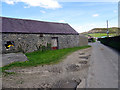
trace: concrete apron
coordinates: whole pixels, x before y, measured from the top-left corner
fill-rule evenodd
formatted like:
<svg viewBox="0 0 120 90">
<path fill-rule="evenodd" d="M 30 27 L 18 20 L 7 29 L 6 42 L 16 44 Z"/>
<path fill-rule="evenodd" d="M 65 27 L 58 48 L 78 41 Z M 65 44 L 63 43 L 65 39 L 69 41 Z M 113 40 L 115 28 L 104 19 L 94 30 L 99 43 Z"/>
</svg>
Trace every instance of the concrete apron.
<svg viewBox="0 0 120 90">
<path fill-rule="evenodd" d="M 19 62 L 17 61 L 21 62 L 26 61 L 28 60 L 26 56 L 22 53 L 10 53 L 6 54 L 2 54 L 2 66 L 4 66 L 14 62 Z"/>
</svg>

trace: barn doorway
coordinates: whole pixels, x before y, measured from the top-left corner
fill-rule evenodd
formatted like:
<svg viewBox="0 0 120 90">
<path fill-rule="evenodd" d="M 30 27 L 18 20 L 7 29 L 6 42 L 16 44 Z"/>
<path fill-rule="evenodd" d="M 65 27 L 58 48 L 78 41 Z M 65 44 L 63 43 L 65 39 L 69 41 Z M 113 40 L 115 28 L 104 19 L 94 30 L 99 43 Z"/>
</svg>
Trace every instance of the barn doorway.
<svg viewBox="0 0 120 90">
<path fill-rule="evenodd" d="M 58 49 L 58 37 L 52 37 L 52 40 L 51 44 L 52 50 L 54 50 Z"/>
</svg>

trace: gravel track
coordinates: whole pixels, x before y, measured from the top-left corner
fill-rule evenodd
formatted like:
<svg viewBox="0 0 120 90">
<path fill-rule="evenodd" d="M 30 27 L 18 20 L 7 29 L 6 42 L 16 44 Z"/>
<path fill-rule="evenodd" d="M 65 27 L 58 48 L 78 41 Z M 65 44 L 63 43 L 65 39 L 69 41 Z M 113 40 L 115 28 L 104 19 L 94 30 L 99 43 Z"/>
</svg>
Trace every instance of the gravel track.
<svg viewBox="0 0 120 90">
<path fill-rule="evenodd" d="M 86 48 L 88 49 L 79 50 L 69 55 L 63 60 L 60 63 L 52 65 L 47 65 L 34 67 L 20 68 L 14 68 L 9 71 L 12 71 L 16 73 L 16 74 L 5 76 L 3 74 L 3 88 L 72 88 L 76 89 L 78 87 L 76 86 L 83 87 L 86 85 L 81 84 L 82 80 L 86 79 L 88 71 L 89 65 L 90 67 L 89 63 L 91 51 L 91 48 Z"/>
</svg>

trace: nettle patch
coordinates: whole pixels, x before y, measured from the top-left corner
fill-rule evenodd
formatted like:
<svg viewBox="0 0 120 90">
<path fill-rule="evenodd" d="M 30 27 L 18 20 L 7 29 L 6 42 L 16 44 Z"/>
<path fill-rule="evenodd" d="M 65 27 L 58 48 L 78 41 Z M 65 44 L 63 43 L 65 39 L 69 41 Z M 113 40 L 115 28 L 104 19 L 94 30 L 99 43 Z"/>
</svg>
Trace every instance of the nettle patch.
<svg viewBox="0 0 120 90">
<path fill-rule="evenodd" d="M 47 46 L 40 44 L 38 47 L 36 44 L 37 50 L 43 51 L 50 50 L 51 50 L 51 43 L 47 43 Z"/>
<path fill-rule="evenodd" d="M 19 52 L 27 53 L 30 47 L 30 45 L 28 44 L 23 43 L 25 44 L 19 44 L 17 48 Z M 51 50 L 51 44 L 49 43 L 48 42 L 46 46 L 41 44 L 39 45 L 34 46 L 37 48 L 35 51 L 42 51 Z"/>
</svg>

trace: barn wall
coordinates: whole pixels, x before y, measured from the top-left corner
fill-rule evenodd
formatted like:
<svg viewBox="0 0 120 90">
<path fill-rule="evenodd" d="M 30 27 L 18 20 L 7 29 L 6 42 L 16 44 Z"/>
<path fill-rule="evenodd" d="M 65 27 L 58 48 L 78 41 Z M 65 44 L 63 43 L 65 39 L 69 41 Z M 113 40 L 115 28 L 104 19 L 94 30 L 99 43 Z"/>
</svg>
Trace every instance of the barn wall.
<svg viewBox="0 0 120 90">
<path fill-rule="evenodd" d="M 80 46 L 79 39 L 79 35 L 55 35 L 47 34 L 43 34 L 43 36 L 40 34 L 17 34 L 3 33 L 2 36 L 2 52 L 4 53 L 13 52 L 17 52 L 23 50 L 21 51 L 28 52 L 32 52 L 38 50 L 40 46 L 47 46 L 47 44 L 51 44 L 52 37 L 58 37 L 58 39 L 59 49 L 66 48 L 74 47 L 76 46 Z M 15 45 L 8 50 L 6 50 L 5 45 L 7 41 L 14 41 L 14 43 Z"/>
<path fill-rule="evenodd" d="M 80 34 L 79 37 L 80 38 L 79 41 L 79 45 L 81 46 L 88 45 L 88 38 L 83 35 Z"/>
</svg>

